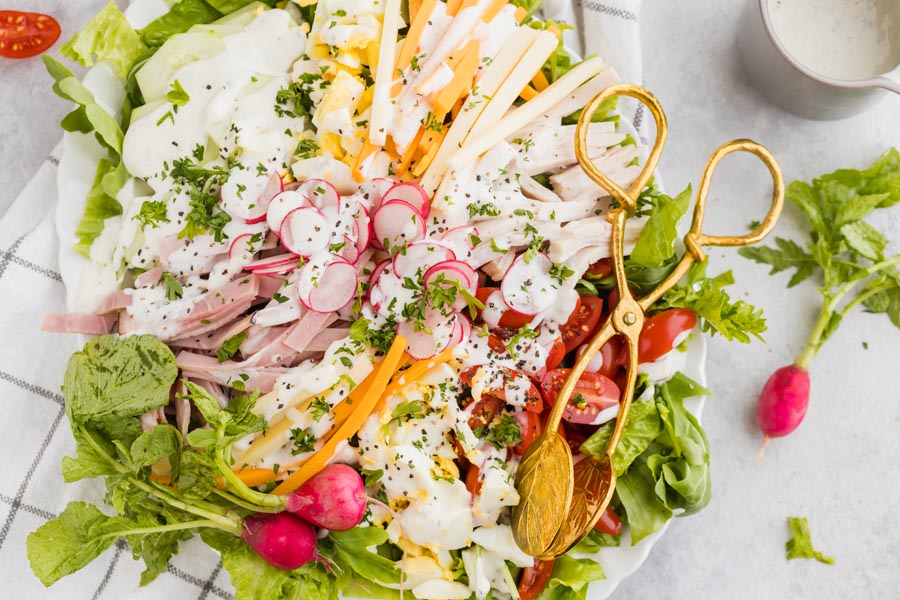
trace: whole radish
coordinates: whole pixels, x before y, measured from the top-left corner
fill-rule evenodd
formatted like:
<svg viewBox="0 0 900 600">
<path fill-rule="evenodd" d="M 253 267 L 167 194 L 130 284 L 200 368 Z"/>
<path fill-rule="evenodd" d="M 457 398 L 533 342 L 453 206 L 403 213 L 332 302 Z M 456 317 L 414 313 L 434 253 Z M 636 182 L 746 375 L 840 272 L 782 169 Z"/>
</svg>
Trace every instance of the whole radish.
<svg viewBox="0 0 900 600">
<path fill-rule="evenodd" d="M 290 512 L 321 528 L 338 531 L 348 530 L 359 524 L 365 514 L 367 503 L 367 497 L 363 479 L 353 468 L 342 464 L 333 464 L 328 466 L 307 481 L 285 498 L 285 508 Z"/>
<path fill-rule="evenodd" d="M 809 372 L 804 368 L 795 364 L 783 367 L 774 372 L 767 381 L 760 395 L 756 411 L 757 423 L 761 431 L 768 437 L 783 437 L 793 432 L 801 423 L 806 413 L 809 401 L 810 383 Z"/>
<path fill-rule="evenodd" d="M 242 538 L 260 557 L 273 566 L 286 570 L 296 569 L 316 558 L 316 533 L 313 526 L 290 513 L 283 512 L 274 514 L 263 513 L 249 516 L 244 519 Z"/>
</svg>

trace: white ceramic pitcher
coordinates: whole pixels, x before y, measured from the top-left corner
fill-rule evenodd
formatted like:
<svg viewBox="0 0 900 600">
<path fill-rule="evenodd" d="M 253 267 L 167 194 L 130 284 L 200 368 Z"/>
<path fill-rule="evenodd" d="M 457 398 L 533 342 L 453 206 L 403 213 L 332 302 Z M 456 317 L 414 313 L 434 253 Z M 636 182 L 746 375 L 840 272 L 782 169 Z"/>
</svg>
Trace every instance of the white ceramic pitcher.
<svg viewBox="0 0 900 600">
<path fill-rule="evenodd" d="M 796 60 L 787 50 L 776 34 L 769 9 L 769 0 L 748 0 L 743 11 L 738 36 L 738 46 L 746 71 L 757 88 L 782 108 L 803 117 L 821 120 L 829 120 L 845 118 L 862 112 L 891 92 L 900 94 L 900 66 L 887 73 L 862 80 L 843 80 L 822 75 L 811 70 Z"/>
</svg>

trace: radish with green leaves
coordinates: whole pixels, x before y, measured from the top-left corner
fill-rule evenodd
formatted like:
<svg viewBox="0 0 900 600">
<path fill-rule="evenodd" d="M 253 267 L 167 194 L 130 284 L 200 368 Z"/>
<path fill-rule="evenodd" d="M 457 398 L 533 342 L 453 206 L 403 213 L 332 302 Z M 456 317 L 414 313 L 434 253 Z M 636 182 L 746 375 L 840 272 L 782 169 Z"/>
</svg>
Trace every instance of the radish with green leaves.
<svg viewBox="0 0 900 600">
<path fill-rule="evenodd" d="M 787 199 L 803 211 L 811 226 L 811 239 L 805 247 L 792 240 L 777 237 L 775 247 L 742 248 L 740 254 L 757 262 L 771 266 L 770 274 L 796 269 L 787 286 L 792 287 L 814 275 L 821 276 L 823 303 L 808 341 L 793 364 L 779 369 L 769 378 L 760 395 L 757 407 L 757 424 L 767 438 L 787 436 L 799 426 L 806 414 L 810 390 L 809 370 L 822 345 L 836 330 L 845 316 L 861 303 L 868 312 L 887 314 L 895 326 L 900 326 L 900 254 L 885 256 L 888 238 L 863 219 L 875 209 L 890 207 L 900 202 L 900 152 L 893 148 L 868 168 L 860 171 L 844 169 L 823 176 L 810 183 L 795 181 L 787 189 Z"/>
<path fill-rule="evenodd" d="M 333 464 L 326 467 L 303 484 L 296 490 L 286 497 L 286 509 L 292 513 L 319 527 L 330 530 L 343 531 L 351 529 L 361 522 L 365 514 L 367 506 L 367 496 L 363 479 L 356 470 L 344 464 Z"/>
<path fill-rule="evenodd" d="M 284 570 L 296 569 L 317 558 L 316 545 L 317 539 L 314 527 L 302 519 L 289 513 L 283 512 L 274 514 L 259 514 L 246 517 L 243 524 L 242 539 L 262 558 L 270 564 Z"/>
</svg>

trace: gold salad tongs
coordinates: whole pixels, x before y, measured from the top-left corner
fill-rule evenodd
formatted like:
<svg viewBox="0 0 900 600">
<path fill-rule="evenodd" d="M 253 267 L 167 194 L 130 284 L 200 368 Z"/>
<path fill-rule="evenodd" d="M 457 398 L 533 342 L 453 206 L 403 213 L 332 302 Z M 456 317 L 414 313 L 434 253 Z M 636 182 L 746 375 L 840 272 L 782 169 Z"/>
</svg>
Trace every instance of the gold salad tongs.
<svg viewBox="0 0 900 600">
<path fill-rule="evenodd" d="M 638 197 L 656 170 L 668 133 L 666 118 L 656 97 L 643 88 L 628 83 L 605 88 L 583 111 L 576 130 L 576 154 L 580 165 L 593 181 L 608 191 L 614 200 L 607 216 L 612 225 L 612 255 L 619 301 L 575 365 L 561 390 L 542 434 L 524 455 L 517 471 L 515 485 L 522 500 L 512 511 L 512 527 L 516 542 L 527 553 L 541 559 L 551 559 L 564 554 L 589 533 L 611 501 L 616 483 L 613 455 L 623 432 L 634 392 L 638 363 L 638 340 L 645 321 L 645 312 L 665 293 L 687 274 L 692 265 L 705 259 L 704 246 L 743 246 L 758 243 L 773 229 L 783 206 L 785 187 L 780 167 L 767 149 L 751 140 L 736 140 L 723 145 L 712 154 L 705 168 L 696 197 L 691 228 L 684 238 L 685 253 L 670 275 L 645 297 L 636 300 L 627 285 L 624 262 L 624 228 L 626 220 L 634 214 Z M 595 354 L 615 335 L 623 336 L 628 350 L 627 383 L 622 391 L 621 402 L 614 429 L 603 455 L 586 457 L 573 466 L 572 452 L 558 430 L 564 410 L 580 377 Z M 605 100 L 620 95 L 634 97 L 648 108 L 656 123 L 656 140 L 641 173 L 626 191 L 597 168 L 588 156 L 587 135 L 591 117 Z M 718 164 L 726 155 L 738 151 L 750 152 L 766 165 L 773 179 L 774 191 L 768 214 L 752 232 L 741 236 L 715 236 L 702 233 L 705 207 L 712 177 Z"/>
</svg>

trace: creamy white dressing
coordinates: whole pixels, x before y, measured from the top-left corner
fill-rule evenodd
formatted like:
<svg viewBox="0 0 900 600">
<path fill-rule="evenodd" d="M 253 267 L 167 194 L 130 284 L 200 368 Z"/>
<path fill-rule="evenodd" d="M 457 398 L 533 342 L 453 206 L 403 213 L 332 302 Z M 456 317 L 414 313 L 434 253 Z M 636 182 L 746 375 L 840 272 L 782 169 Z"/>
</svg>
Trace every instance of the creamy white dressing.
<svg viewBox="0 0 900 600">
<path fill-rule="evenodd" d="M 789 53 L 803 65 L 823 75 L 846 80 L 864 79 L 890 71 L 900 63 L 900 4 L 895 0 L 769 0 L 769 10 L 775 32 Z"/>
</svg>

